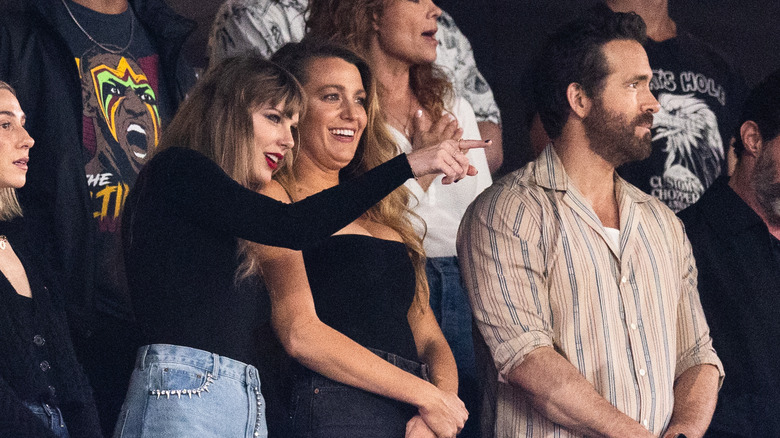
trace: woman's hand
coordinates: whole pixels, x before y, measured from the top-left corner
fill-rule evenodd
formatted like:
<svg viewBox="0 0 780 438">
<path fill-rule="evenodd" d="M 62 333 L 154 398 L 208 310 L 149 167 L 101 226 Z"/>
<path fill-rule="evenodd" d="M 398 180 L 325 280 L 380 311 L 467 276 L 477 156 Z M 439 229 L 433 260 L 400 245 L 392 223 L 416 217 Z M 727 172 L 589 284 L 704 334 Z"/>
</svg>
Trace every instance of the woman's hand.
<svg viewBox="0 0 780 438">
<path fill-rule="evenodd" d="M 411 141 L 413 150 L 417 150 L 434 145 L 446 140 L 460 140 L 463 134 L 463 130 L 459 126 L 457 119 L 452 114 L 448 113 L 443 114 L 436 123 L 430 124 L 422 110 L 419 108 L 412 119 L 412 124 Z M 426 125 L 429 125 L 426 130 Z"/>
<path fill-rule="evenodd" d="M 446 140 L 439 143 L 408 153 L 407 157 L 413 173 L 418 178 L 424 175 L 444 173 L 443 184 L 447 184 L 458 181 L 468 176 L 477 175 L 477 169 L 470 165 L 465 153 L 468 149 L 477 148 L 483 148 L 491 142 L 490 140 L 484 142 L 480 140 Z"/>
<path fill-rule="evenodd" d="M 415 415 L 412 419 L 408 421 L 406 427 L 405 438 L 437 438 L 435 433 L 429 428 L 420 415 Z"/>
<path fill-rule="evenodd" d="M 455 393 L 438 390 L 431 392 L 431 400 L 418 408 L 419 415 L 430 429 L 440 438 L 454 438 L 462 429 L 468 417 L 468 413 L 463 402 L 459 399 Z"/>
</svg>

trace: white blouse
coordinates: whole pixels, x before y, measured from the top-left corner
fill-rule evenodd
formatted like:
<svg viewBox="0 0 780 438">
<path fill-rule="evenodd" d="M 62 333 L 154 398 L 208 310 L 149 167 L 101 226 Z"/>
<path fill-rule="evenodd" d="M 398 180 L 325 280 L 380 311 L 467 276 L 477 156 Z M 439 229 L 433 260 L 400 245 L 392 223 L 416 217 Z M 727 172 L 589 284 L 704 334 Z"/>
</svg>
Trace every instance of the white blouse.
<svg viewBox="0 0 780 438">
<path fill-rule="evenodd" d="M 411 209 L 427 223 L 427 232 L 423 242 L 427 257 L 450 257 L 456 255 L 456 239 L 458 227 L 468 205 L 486 188 L 493 184 L 484 149 L 472 149 L 467 154 L 470 162 L 478 171 L 477 176 L 467 177 L 456 184 L 443 185 L 441 181 L 444 175 L 438 176 L 425 192 L 416 180 L 410 179 L 405 184 L 414 195 L 410 202 Z M 451 110 L 463 131 L 463 140 L 481 139 L 473 109 L 465 99 L 458 97 Z M 387 125 L 395 140 L 400 152 L 408 153 L 412 151 L 412 147 L 408 139 L 394 127 Z M 423 229 L 421 225 L 416 223 L 416 230 L 422 235 Z"/>
</svg>

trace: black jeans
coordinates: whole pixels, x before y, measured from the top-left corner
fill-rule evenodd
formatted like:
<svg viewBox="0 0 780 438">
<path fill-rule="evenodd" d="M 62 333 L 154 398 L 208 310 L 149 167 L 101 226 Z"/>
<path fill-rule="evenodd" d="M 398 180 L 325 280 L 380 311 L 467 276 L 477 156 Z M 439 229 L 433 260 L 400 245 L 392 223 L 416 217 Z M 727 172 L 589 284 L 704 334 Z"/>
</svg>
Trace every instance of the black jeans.
<svg viewBox="0 0 780 438">
<path fill-rule="evenodd" d="M 354 437 L 371 438 L 404 438 L 406 423 L 418 412 L 414 406 L 339 383 L 303 367 L 297 367 L 293 386 L 291 406 L 291 420 L 295 438 L 350 438 Z M 374 353 L 405 371 L 427 380 L 428 376 L 427 365 L 400 357 L 391 353 L 370 349 Z"/>
</svg>

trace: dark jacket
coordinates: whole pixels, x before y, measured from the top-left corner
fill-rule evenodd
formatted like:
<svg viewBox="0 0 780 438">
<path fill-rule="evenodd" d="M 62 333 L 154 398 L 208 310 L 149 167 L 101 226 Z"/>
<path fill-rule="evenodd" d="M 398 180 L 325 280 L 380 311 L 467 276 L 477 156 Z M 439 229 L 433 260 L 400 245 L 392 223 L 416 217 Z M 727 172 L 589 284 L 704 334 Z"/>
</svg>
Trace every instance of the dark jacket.
<svg viewBox="0 0 780 438">
<path fill-rule="evenodd" d="M 37 248 L 45 250 L 51 265 L 63 282 L 68 313 L 76 332 L 88 334 L 95 307 L 94 279 L 102 273 L 94 272 L 94 243 L 97 227 L 92 215 L 91 203 L 85 173 L 86 153 L 82 145 L 82 104 L 81 85 L 73 55 L 53 24 L 54 9 L 59 4 L 54 0 L 25 0 L 16 3 L 2 0 L 0 4 L 0 78 L 15 87 L 21 105 L 27 116 L 27 130 L 36 142 L 30 153 L 31 162 L 26 186 L 18 193 Z M 169 121 L 195 79 L 194 72 L 181 61 L 180 52 L 185 39 L 195 27 L 194 23 L 177 15 L 161 0 L 130 0 L 131 7 L 149 35 L 151 42 L 159 56 L 161 98 L 166 99 L 160 107 L 163 125 Z"/>
<path fill-rule="evenodd" d="M 32 292 L 37 324 L 31 324 L 31 319 L 19 316 L 18 300 L 26 300 L 17 296 L 14 289 L 4 276 L 0 275 L 0 368 L 0 437 L 25 438 L 53 437 L 55 435 L 21 402 L 43 402 L 60 407 L 71 437 L 92 438 L 101 437 L 97 414 L 90 387 L 76 358 L 71 342 L 64 312 L 59 302 L 49 293 L 56 290 L 56 283 L 48 273 L 42 261 L 35 256 L 39 253 L 26 244 L 24 235 L 18 223 L 0 222 L 0 233 L 7 236 L 25 269 Z M 42 363 L 38 353 L 45 350 L 46 368 L 42 368 Z"/>
<path fill-rule="evenodd" d="M 773 437 L 780 437 L 780 419 L 777 414 L 780 403 L 780 362 L 776 359 L 780 354 L 780 285 L 780 263 L 773 248 L 778 242 L 772 237 L 763 221 L 728 185 L 728 177 L 721 177 L 704 193 L 700 200 L 679 214 L 685 225 L 698 267 L 698 289 L 715 348 L 723 363 L 726 374 L 708 436 L 718 436 Z"/>
</svg>

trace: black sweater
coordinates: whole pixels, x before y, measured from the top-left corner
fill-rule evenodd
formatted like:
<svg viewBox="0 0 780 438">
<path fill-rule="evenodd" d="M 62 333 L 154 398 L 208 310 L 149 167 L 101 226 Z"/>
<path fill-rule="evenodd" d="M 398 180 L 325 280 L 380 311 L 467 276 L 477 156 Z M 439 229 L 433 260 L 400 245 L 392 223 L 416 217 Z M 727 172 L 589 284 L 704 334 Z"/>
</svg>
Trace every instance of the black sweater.
<svg viewBox="0 0 780 438">
<path fill-rule="evenodd" d="M 256 348 L 259 326 L 268 320 L 270 313 L 267 295 L 254 289 L 238 287 L 234 278 L 240 261 L 237 255 L 238 238 L 269 245 L 301 249 L 318 242 L 347 225 L 413 175 L 404 154 L 399 156 L 356 179 L 293 204 L 282 203 L 245 188 L 227 176 L 215 163 L 191 149 L 171 148 L 155 156 L 141 172 L 127 199 L 122 226 L 126 268 L 136 318 L 142 328 L 145 344 L 160 343 L 186 346 L 211 352 L 254 365 L 258 364 L 263 354 Z"/>
<path fill-rule="evenodd" d="M 0 222 L 0 233 L 7 236 L 25 269 L 33 295 L 33 300 L 19 296 L 4 275 L 0 274 L 0 437 L 30 438 L 53 437 L 53 433 L 23 405 L 21 401 L 36 402 L 46 402 L 60 407 L 71 437 L 101 437 L 96 410 L 89 385 L 75 356 L 69 335 L 60 293 L 56 289 L 41 260 L 35 257 L 37 253 L 30 250 L 20 223 Z M 24 310 L 34 309 L 34 316 L 23 317 Z M 45 369 L 40 365 L 46 360 Z"/>
</svg>

